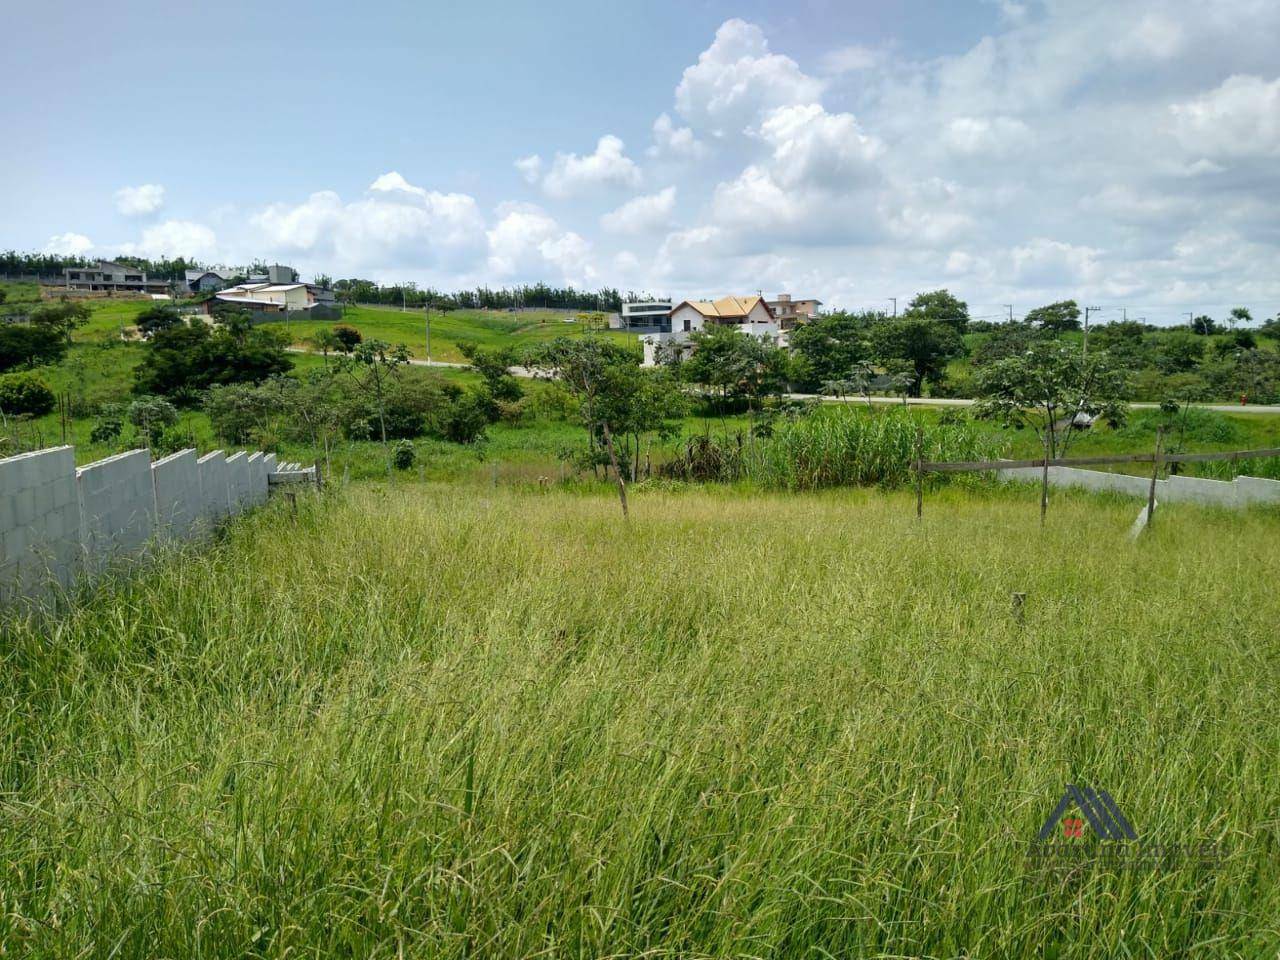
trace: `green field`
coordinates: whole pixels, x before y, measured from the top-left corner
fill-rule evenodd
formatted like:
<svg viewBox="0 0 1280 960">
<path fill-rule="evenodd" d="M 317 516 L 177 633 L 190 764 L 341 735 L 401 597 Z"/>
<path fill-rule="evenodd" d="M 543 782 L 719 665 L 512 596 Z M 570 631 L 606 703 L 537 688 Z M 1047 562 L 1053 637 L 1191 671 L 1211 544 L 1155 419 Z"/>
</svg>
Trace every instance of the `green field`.
<svg viewBox="0 0 1280 960">
<path fill-rule="evenodd" d="M 1268 957 L 1280 950 L 1276 693 L 1280 688 L 1278 511 L 1231 514 L 1173 505 L 1141 544 L 1127 542 L 1132 503 L 1060 494 L 1042 532 L 1031 491 L 938 493 L 917 524 L 910 495 L 859 492 L 790 496 L 636 491 L 629 525 L 609 496 L 407 483 L 350 486 L 304 502 L 297 518 L 280 502 L 235 524 L 214 546 L 163 559 L 130 581 L 99 586 L 55 625 L 13 621 L 4 628 L 0 941 L 14 957 L 169 957 Z M 1108 789 L 1146 844 L 1217 844 L 1215 862 L 1051 871 L 1028 862 L 1028 849 L 1069 782 Z M 1010 616 L 1011 592 L 1026 593 L 1025 623 Z M 1089 829 L 1074 849 L 1098 852 Z"/>
</svg>

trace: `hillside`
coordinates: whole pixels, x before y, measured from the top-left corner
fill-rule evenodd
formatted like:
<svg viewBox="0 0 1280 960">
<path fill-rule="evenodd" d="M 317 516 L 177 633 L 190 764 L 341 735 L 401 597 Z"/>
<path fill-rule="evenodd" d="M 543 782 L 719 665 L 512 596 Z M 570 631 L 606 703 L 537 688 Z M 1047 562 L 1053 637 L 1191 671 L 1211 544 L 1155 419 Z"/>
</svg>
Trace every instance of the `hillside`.
<svg viewBox="0 0 1280 960">
<path fill-rule="evenodd" d="M 1030 498 L 1017 494 L 939 498 L 916 525 L 909 497 L 865 493 L 797 497 L 637 494 L 629 527 L 610 498 L 413 485 L 350 487 L 291 515 L 280 504 L 235 526 L 223 541 L 88 598 L 51 635 L 34 625 L 10 625 L 0 694 L 11 722 L 0 755 L 5 781 L 0 940 L 21 955 L 244 956 L 954 955 L 981 941 L 985 956 L 1187 955 L 1212 942 L 1215 955 L 1265 955 L 1280 943 L 1280 895 L 1274 851 L 1277 657 L 1276 514 L 1223 515 L 1174 506 L 1141 546 L 1125 541 L 1133 504 L 1061 496 L 1042 534 Z M 1025 863 L 1028 847 L 1071 776 L 1107 788 L 1148 842 L 1221 844 L 1221 864 L 1048 875 Z M 1010 591 L 1027 594 L 1025 625 L 1010 616 Z"/>
</svg>

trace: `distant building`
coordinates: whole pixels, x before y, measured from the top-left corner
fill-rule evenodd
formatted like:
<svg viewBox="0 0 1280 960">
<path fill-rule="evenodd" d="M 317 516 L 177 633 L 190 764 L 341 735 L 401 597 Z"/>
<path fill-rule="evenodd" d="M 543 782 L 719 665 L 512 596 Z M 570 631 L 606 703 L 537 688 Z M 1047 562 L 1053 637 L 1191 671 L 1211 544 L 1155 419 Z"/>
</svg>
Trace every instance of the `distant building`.
<svg viewBox="0 0 1280 960">
<path fill-rule="evenodd" d="M 268 282 L 241 284 L 227 288 L 215 294 L 209 306 L 221 305 L 240 306 L 249 311 L 264 312 L 282 312 L 305 311 L 316 305 L 317 300 L 310 292 L 306 283 L 273 284 Z"/>
<path fill-rule="evenodd" d="M 778 295 L 777 299 L 768 302 L 768 306 L 773 315 L 779 322 L 782 329 L 790 329 L 801 321 L 817 318 L 822 301 L 816 299 L 806 298 L 793 300 L 790 294 L 783 293 Z"/>
<path fill-rule="evenodd" d="M 642 336 L 645 366 L 655 365 L 661 352 L 672 350 L 687 351 L 691 344 L 691 334 L 715 326 L 728 326 L 752 336 L 781 338 L 782 328 L 765 301 L 759 296 L 738 297 L 732 296 L 712 301 L 684 301 L 670 312 L 670 331 Z"/>
<path fill-rule="evenodd" d="M 672 301 L 645 301 L 647 302 L 623 303 L 620 316 L 620 329 L 625 331 L 649 333 L 671 332 L 671 313 L 673 306 Z"/>
<path fill-rule="evenodd" d="M 188 292 L 194 293 L 215 292 L 223 289 L 229 286 L 239 274 L 235 271 L 224 268 L 215 268 L 206 270 L 185 270 L 185 284 Z"/>
<path fill-rule="evenodd" d="M 170 286 L 169 281 L 162 279 L 151 279 L 140 269 L 108 261 L 99 261 L 93 267 L 69 267 L 64 269 L 64 283 L 68 290 L 126 292 L 143 294 L 166 293 Z"/>
</svg>

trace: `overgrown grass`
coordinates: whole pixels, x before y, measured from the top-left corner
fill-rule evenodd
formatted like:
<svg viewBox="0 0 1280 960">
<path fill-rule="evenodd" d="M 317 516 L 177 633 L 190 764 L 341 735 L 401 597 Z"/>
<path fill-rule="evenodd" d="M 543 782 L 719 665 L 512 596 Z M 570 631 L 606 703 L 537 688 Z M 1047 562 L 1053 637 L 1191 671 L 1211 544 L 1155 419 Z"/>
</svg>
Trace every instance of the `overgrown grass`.
<svg viewBox="0 0 1280 960">
<path fill-rule="evenodd" d="M 56 625 L 5 624 L 0 759 L 0 940 L 14 957 L 168 957 L 1273 956 L 1280 945 L 1278 646 L 1277 515 L 1169 507 L 1143 543 L 1127 542 L 1133 503 L 1055 494 L 1045 531 L 1026 491 L 937 493 L 917 524 L 910 495 L 863 491 L 819 495 L 637 494 L 625 525 L 612 498 L 418 486 L 352 487 L 290 513 L 282 503 L 237 523 L 224 539 L 87 598 Z M 1026 865 L 1027 848 L 1069 781 L 1106 787 L 1147 843 L 1221 843 L 1222 865 L 1046 873 Z M 1027 594 L 1024 624 L 1009 616 L 1011 590 Z"/>
<path fill-rule="evenodd" d="M 846 406 L 818 407 L 798 417 L 781 419 L 763 436 L 736 435 L 691 436 L 682 450 L 662 467 L 661 474 L 678 479 L 727 482 L 746 480 L 766 489 L 811 490 L 837 486 L 878 485 L 888 487 L 904 484 L 913 477 L 911 464 L 918 454 L 927 460 L 969 460 L 997 458 L 1002 445 L 968 419 L 939 417 L 897 407 L 870 411 Z"/>
</svg>

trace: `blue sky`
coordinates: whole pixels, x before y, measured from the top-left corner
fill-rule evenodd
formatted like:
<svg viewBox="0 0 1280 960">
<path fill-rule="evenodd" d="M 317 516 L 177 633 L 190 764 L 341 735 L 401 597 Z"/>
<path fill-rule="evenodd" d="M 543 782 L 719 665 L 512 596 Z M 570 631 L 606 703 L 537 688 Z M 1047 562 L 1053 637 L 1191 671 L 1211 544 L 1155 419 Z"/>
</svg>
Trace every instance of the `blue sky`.
<svg viewBox="0 0 1280 960">
<path fill-rule="evenodd" d="M 82 6 L 58 1 L 9 15 L 8 66 L 26 96 L 4 98 L 0 119 L 12 138 L 0 166 L 0 246 L 107 256 L 123 252 L 192 256 L 230 264 L 268 257 L 314 272 L 452 287 L 540 280 L 691 296 L 785 290 L 846 307 L 881 306 L 937 285 L 952 288 L 981 316 L 1069 296 L 1161 323 L 1244 303 L 1260 318 L 1280 311 L 1280 60 L 1280 5 L 1271 0 L 954 2 L 339 4 L 221 4 L 210 10 L 126 2 L 87 22 Z"/>
</svg>

